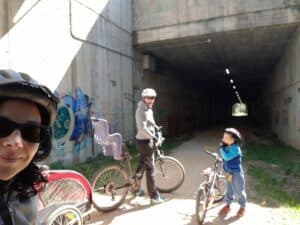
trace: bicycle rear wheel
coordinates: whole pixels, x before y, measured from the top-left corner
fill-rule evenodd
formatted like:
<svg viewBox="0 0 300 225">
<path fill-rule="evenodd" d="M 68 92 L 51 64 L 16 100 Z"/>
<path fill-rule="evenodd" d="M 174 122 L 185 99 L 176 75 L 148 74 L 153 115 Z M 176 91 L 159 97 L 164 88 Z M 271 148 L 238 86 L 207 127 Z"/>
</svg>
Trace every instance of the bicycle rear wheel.
<svg viewBox="0 0 300 225">
<path fill-rule="evenodd" d="M 202 187 L 198 189 L 196 199 L 196 217 L 199 224 L 203 224 L 204 220 L 206 215 L 208 202 L 207 197 L 207 195 L 204 188 Z"/>
<path fill-rule="evenodd" d="M 127 195 L 130 186 L 128 176 L 126 172 L 118 166 L 109 166 L 97 172 L 92 182 L 92 187 L 93 191 L 92 196 L 92 200 L 95 207 L 97 209 L 104 212 L 113 210 L 117 208 L 124 200 Z"/>
<path fill-rule="evenodd" d="M 172 157 L 167 156 L 163 156 L 161 157 L 156 159 L 155 162 L 154 174 L 155 184 L 158 190 L 163 193 L 164 192 L 166 193 L 171 192 L 179 188 L 182 184 L 184 180 L 185 176 L 185 171 L 183 165 L 176 159 Z"/>
<path fill-rule="evenodd" d="M 83 225 L 83 223 L 80 211 L 75 207 L 73 206 L 63 206 L 58 208 L 52 213 L 51 213 L 47 220 L 46 225 Z"/>
</svg>

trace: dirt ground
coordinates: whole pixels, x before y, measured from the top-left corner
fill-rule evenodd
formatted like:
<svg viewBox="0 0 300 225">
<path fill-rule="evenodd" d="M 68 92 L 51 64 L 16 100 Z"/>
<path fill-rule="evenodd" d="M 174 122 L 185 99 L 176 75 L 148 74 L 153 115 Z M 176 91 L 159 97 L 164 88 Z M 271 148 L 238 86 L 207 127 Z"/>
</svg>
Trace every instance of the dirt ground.
<svg viewBox="0 0 300 225">
<path fill-rule="evenodd" d="M 104 213 L 98 213 L 93 214 L 91 220 L 87 223 L 90 225 L 149 225 L 157 224 L 188 225 L 198 225 L 195 216 L 195 193 L 199 185 L 202 181 L 200 171 L 209 166 L 214 161 L 205 152 L 206 149 L 212 151 L 217 151 L 218 143 L 222 134 L 219 129 L 213 129 L 203 132 L 199 132 L 191 139 L 183 143 L 172 151 L 172 156 L 176 157 L 185 167 L 186 175 L 185 181 L 179 189 L 172 193 L 163 195 L 167 199 L 165 203 L 159 205 L 151 206 L 148 197 L 129 197 L 120 208 L 112 212 Z M 217 213 L 223 203 L 218 204 L 208 212 L 205 223 L 211 225 L 254 225 L 252 224 L 263 225 L 267 224 L 274 225 L 300 225 L 300 215 L 284 208 L 276 207 L 266 207 L 261 204 L 257 204 L 249 198 L 248 200 L 245 217 L 238 219 L 234 216 L 239 207 L 237 203 L 233 203 L 231 212 L 225 217 L 219 217 Z"/>
</svg>

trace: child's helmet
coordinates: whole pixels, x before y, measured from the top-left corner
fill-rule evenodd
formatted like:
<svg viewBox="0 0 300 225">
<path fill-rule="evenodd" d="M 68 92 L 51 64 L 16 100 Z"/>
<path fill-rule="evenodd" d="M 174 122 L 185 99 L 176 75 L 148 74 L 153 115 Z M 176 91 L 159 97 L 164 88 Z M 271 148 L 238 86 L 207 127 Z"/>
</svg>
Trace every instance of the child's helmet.
<svg viewBox="0 0 300 225">
<path fill-rule="evenodd" d="M 41 85 L 33 79 L 28 75 L 24 73 L 20 73 L 13 70 L 0 70 L 0 99 L 6 99 L 13 98 L 24 99 L 36 103 L 39 109 L 41 116 L 42 124 L 49 127 L 56 117 L 57 106 L 60 99 L 45 86 Z M 51 148 L 51 135 L 45 142 L 41 143 L 37 153 L 34 158 L 34 161 L 40 161 L 46 158 L 50 154 Z"/>
<path fill-rule="evenodd" d="M 232 137 L 239 141 L 241 141 L 242 138 L 240 133 L 237 129 L 233 128 L 226 128 L 224 132 L 229 134 L 233 136 Z"/>
</svg>

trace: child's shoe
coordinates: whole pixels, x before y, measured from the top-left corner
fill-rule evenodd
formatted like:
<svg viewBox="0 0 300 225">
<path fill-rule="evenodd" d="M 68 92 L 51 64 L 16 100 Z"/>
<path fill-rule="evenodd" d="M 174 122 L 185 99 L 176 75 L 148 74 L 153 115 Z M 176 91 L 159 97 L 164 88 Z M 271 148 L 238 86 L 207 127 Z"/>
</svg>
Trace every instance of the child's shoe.
<svg viewBox="0 0 300 225">
<path fill-rule="evenodd" d="M 226 205 L 224 206 L 223 207 L 219 212 L 218 214 L 221 215 L 225 215 L 229 213 L 230 211 L 230 206 Z"/>
<path fill-rule="evenodd" d="M 236 215 L 237 217 L 241 217 L 244 216 L 245 212 L 245 208 L 243 208 L 241 207 L 238 211 Z"/>
</svg>

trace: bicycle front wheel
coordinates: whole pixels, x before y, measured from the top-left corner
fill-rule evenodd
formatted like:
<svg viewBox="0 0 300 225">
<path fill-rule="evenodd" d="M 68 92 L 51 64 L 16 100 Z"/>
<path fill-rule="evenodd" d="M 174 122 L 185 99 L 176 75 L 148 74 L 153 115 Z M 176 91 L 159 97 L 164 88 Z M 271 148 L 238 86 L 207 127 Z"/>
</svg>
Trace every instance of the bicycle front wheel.
<svg viewBox="0 0 300 225">
<path fill-rule="evenodd" d="M 185 176 L 185 171 L 183 165 L 176 159 L 172 157 L 167 156 L 163 156 L 161 157 L 156 159 L 155 162 L 154 174 L 155 184 L 158 190 L 159 191 L 163 193 L 164 192 L 166 193 L 171 192 L 179 188 L 182 184 L 184 180 Z"/>
<path fill-rule="evenodd" d="M 51 213 L 47 220 L 46 225 L 83 225 L 83 223 L 80 211 L 75 207 L 71 206 L 63 206 L 58 208 L 52 213 Z"/>
<path fill-rule="evenodd" d="M 128 176 L 126 172 L 118 166 L 109 166 L 97 172 L 92 182 L 92 187 L 93 191 L 92 196 L 92 200 L 95 207 L 97 209 L 104 212 L 113 210 L 117 208 L 124 200 L 127 195 L 130 186 Z"/>
<path fill-rule="evenodd" d="M 215 196 L 214 203 L 216 203 L 222 201 L 224 199 L 226 191 L 226 182 L 225 178 L 221 177 L 217 177 L 215 184 L 214 190 L 215 192 Z"/>
<path fill-rule="evenodd" d="M 204 188 L 202 187 L 198 189 L 196 199 L 196 217 L 199 224 L 203 224 L 204 220 L 206 215 L 208 202 L 207 197 L 207 195 Z"/>
</svg>

